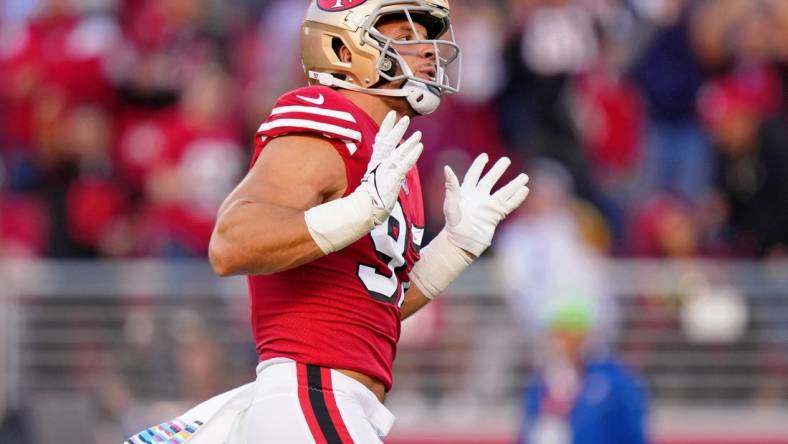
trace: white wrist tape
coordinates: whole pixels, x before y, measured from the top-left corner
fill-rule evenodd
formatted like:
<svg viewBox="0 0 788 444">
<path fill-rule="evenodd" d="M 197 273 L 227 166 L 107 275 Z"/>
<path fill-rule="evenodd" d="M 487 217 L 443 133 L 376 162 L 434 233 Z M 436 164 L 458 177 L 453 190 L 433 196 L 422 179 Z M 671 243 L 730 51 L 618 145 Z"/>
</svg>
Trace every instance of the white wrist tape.
<svg viewBox="0 0 788 444">
<path fill-rule="evenodd" d="M 342 249 L 368 234 L 375 226 L 372 200 L 368 193 L 359 188 L 354 192 L 343 198 L 321 204 L 306 211 L 305 216 L 306 224 L 312 237 L 315 242 L 326 255 Z"/>
<path fill-rule="evenodd" d="M 411 281 L 431 300 L 442 292 L 472 263 L 473 259 L 460 248 L 454 245 L 448 238 L 448 234 L 444 228 L 432 241 L 428 246 L 421 250 L 421 258 L 414 266 L 410 274 Z"/>
</svg>

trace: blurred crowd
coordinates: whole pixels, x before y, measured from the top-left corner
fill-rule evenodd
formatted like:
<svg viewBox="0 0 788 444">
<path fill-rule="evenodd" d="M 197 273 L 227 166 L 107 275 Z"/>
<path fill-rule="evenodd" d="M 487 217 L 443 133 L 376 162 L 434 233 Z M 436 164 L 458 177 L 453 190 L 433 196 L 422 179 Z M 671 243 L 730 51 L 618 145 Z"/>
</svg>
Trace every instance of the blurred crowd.
<svg viewBox="0 0 788 444">
<path fill-rule="evenodd" d="M 428 146 L 420 165 L 427 196 L 428 230 L 440 229 L 443 186 L 439 167 L 447 162 L 463 170 L 477 151 L 511 155 L 525 171 L 547 159 L 567 172 L 569 217 L 596 252 L 624 256 L 679 257 L 780 257 L 788 252 L 788 139 L 785 90 L 788 86 L 788 2 L 781 0 L 454 0 L 454 24 L 464 53 L 462 93 L 445 101 L 436 116 L 418 121 Z M 303 84 L 297 35 L 306 2 L 287 0 L 5 0 L 0 7 L 0 257 L 181 257 L 204 256 L 218 205 L 244 173 L 254 132 L 280 94 Z M 523 211 L 525 219 L 542 210 Z"/>
</svg>

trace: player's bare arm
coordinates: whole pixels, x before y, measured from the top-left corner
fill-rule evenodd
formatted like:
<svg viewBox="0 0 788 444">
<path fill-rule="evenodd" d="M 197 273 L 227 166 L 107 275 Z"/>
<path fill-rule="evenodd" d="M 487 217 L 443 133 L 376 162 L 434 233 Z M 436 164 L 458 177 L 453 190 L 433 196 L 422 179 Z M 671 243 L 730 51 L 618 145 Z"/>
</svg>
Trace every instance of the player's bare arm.
<svg viewBox="0 0 788 444">
<path fill-rule="evenodd" d="M 347 184 L 344 165 L 340 156 L 326 139 L 308 135 L 290 135 L 271 140 L 247 175 L 227 198 L 220 208 L 216 225 L 210 242 L 209 257 L 214 270 L 221 276 L 241 274 L 266 274 L 292 268 L 320 257 L 323 253 L 310 234 L 304 219 L 304 212 L 319 204 L 337 199 L 344 194 Z"/>
<path fill-rule="evenodd" d="M 411 285 L 405 295 L 405 299 L 400 309 L 401 320 L 405 320 L 423 308 L 433 300 L 426 296 L 422 290 L 417 285 Z"/>
<path fill-rule="evenodd" d="M 319 137 L 289 136 L 273 139 L 263 151 L 248 175 L 231 194 L 221 207 L 209 250 L 210 261 L 218 275 L 225 276 L 236 274 L 258 275 L 285 271 L 341 249 L 354 242 L 385 221 L 395 204 L 404 178 L 422 152 L 421 133 L 417 132 L 400 144 L 410 121 L 408 116 L 396 121 L 396 113 L 391 112 L 384 120 L 375 139 L 372 156 L 362 182 L 353 193 L 340 199 L 347 187 L 345 166 L 329 141 Z"/>
</svg>

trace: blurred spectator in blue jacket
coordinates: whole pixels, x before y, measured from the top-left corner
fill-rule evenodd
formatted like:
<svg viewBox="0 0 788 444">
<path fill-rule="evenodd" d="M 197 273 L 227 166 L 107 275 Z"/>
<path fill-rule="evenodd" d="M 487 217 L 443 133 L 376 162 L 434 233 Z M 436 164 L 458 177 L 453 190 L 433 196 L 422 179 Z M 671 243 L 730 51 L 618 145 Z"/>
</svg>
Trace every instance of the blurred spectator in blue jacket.
<svg viewBox="0 0 788 444">
<path fill-rule="evenodd" d="M 527 386 L 523 395 L 523 426 L 517 442 L 523 444 L 643 444 L 647 442 L 646 423 L 647 400 L 643 384 L 633 373 L 608 352 L 593 349 L 588 340 L 589 327 L 593 324 L 594 313 L 591 306 L 576 298 L 557 305 L 551 317 L 549 347 L 544 362 Z"/>
</svg>

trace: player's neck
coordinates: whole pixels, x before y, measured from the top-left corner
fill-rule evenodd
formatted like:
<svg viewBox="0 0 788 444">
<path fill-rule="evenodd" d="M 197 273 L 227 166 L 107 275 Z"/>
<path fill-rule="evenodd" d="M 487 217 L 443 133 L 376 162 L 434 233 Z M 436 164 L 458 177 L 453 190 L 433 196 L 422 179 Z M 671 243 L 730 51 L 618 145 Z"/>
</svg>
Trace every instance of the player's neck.
<svg viewBox="0 0 788 444">
<path fill-rule="evenodd" d="M 346 97 L 357 106 L 363 110 L 379 125 L 380 125 L 386 116 L 392 109 L 389 103 L 383 97 L 360 92 L 352 91 L 343 89 L 339 89 L 338 92 Z M 403 111 L 397 110 L 398 115 L 398 119 L 404 115 Z"/>
</svg>

